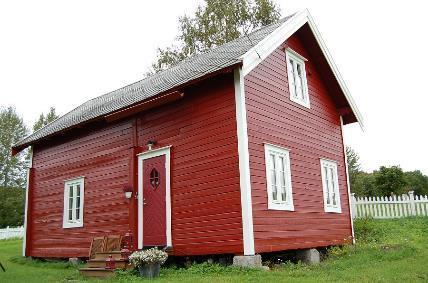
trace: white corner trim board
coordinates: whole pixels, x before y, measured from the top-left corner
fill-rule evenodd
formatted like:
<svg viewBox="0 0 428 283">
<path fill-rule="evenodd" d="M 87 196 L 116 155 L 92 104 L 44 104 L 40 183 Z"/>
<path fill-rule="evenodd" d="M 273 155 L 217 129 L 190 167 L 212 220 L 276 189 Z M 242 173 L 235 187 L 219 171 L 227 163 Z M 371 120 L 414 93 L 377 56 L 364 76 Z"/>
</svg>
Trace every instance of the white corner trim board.
<svg viewBox="0 0 428 283">
<path fill-rule="evenodd" d="M 27 172 L 26 181 L 27 179 L 26 185 L 25 204 L 24 224 L 24 232 L 22 250 L 22 254 L 25 258 L 26 254 L 26 245 L 27 237 L 26 239 L 27 231 L 27 227 L 28 215 L 27 217 L 28 211 L 29 191 L 30 171 L 33 165 L 33 149 L 31 146 L 29 149 L 30 153 L 29 162 L 29 167 L 27 168 Z"/>
<path fill-rule="evenodd" d="M 171 171 L 170 173 L 171 165 L 171 146 L 168 146 L 144 152 L 138 154 L 138 208 L 138 250 L 143 248 L 143 186 L 143 161 L 147 159 L 160 156 L 165 155 L 166 184 L 166 194 L 165 198 L 166 204 L 166 230 L 167 246 L 172 248 L 172 239 L 171 216 Z"/>
<path fill-rule="evenodd" d="M 236 107 L 237 134 L 238 140 L 238 155 L 239 163 L 240 185 L 242 215 L 243 233 L 244 255 L 254 255 L 255 253 L 254 243 L 253 220 L 252 207 L 251 184 L 250 177 L 249 156 L 248 141 L 247 120 L 243 73 L 240 67 L 234 70 L 235 103 Z"/>
<path fill-rule="evenodd" d="M 292 35 L 307 22 L 316 39 L 340 87 L 357 119 L 362 130 L 364 130 L 364 123 L 363 118 L 352 97 L 328 49 L 312 17 L 307 9 L 305 9 L 295 14 L 269 35 L 244 54 L 241 58 L 243 62 L 242 72 L 244 76 L 251 72 L 254 68 L 272 53 L 277 48 Z"/>
<path fill-rule="evenodd" d="M 352 204 L 350 186 L 350 182 L 348 168 L 348 161 L 346 151 L 346 147 L 344 134 L 343 129 L 343 118 L 340 116 L 341 131 L 343 148 L 344 150 L 345 167 L 346 177 L 347 187 L 348 199 L 349 211 L 351 228 L 352 238 L 353 244 L 355 244 L 355 240 L 354 227 L 353 223 L 354 215 L 352 215 Z"/>
</svg>

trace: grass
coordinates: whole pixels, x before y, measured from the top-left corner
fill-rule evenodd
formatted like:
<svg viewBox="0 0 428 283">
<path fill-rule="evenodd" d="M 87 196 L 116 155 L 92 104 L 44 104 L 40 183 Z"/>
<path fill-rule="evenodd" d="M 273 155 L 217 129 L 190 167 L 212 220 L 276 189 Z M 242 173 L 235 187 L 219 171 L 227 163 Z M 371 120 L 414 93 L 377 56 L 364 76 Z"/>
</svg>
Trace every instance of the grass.
<svg viewBox="0 0 428 283">
<path fill-rule="evenodd" d="M 317 265 L 309 266 L 299 263 L 295 264 L 288 262 L 276 266 L 269 271 L 242 269 L 231 267 L 225 267 L 214 264 L 195 264 L 188 268 L 178 268 L 170 267 L 161 269 L 161 276 L 154 282 L 258 282 L 262 281 L 267 282 L 378 282 L 428 282 L 428 217 L 424 218 L 412 218 L 392 220 L 373 220 L 369 219 L 359 220 L 355 223 L 356 230 L 357 244 L 343 247 L 336 247 L 329 250 L 327 259 Z M 96 280 L 83 278 L 78 273 L 76 267 L 64 262 L 45 262 L 30 260 L 20 257 L 21 247 L 21 240 L 0 241 L 0 260 L 8 271 L 4 273 L 0 271 L 0 282 L 65 282 L 69 281 L 80 282 L 95 282 Z M 134 272 L 118 272 L 115 277 L 104 282 L 137 282 L 148 281 L 138 277 Z"/>
</svg>

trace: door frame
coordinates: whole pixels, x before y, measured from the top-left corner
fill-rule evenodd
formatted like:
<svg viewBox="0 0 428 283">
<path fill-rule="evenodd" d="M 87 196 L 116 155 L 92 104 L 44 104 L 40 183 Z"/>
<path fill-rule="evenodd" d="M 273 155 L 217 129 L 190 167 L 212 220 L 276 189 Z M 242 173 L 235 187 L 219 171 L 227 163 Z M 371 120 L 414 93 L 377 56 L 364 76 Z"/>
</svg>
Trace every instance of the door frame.
<svg viewBox="0 0 428 283">
<path fill-rule="evenodd" d="M 138 249 L 142 249 L 143 245 L 143 164 L 144 160 L 151 158 L 160 156 L 165 155 L 165 164 L 166 182 L 165 186 L 166 190 L 165 200 L 166 208 L 166 232 L 167 246 L 172 247 L 171 219 L 171 206 L 170 183 L 170 170 L 171 146 L 167 146 L 161 148 L 150 150 L 137 154 L 138 160 Z"/>
</svg>

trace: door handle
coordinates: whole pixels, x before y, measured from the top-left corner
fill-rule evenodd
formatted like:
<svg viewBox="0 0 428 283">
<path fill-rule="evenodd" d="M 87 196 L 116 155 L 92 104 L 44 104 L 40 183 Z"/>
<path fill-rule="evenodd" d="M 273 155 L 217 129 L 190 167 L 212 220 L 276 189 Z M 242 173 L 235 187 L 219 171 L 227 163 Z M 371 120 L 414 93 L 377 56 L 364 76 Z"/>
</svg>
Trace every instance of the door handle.
<svg viewBox="0 0 428 283">
<path fill-rule="evenodd" d="M 148 204 L 145 202 L 145 198 L 143 198 L 143 205 L 144 205 Z"/>
</svg>

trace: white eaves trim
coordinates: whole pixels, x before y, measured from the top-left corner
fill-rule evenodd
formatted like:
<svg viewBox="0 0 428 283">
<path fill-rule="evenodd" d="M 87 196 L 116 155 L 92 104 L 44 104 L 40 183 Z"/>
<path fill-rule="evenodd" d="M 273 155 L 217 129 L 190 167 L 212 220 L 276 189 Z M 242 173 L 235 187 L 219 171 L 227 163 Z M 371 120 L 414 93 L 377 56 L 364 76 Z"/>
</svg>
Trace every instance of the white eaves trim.
<svg viewBox="0 0 428 283">
<path fill-rule="evenodd" d="M 293 16 L 256 45 L 244 54 L 241 58 L 243 62 L 242 72 L 244 76 L 251 72 L 254 68 L 266 58 L 286 40 L 305 24 L 308 23 L 308 24 L 316 39 L 337 81 L 360 125 L 361 129 L 364 130 L 364 125 L 363 118 L 354 101 L 331 55 L 328 50 L 314 21 L 308 10 L 306 9 L 293 15 Z"/>
</svg>

